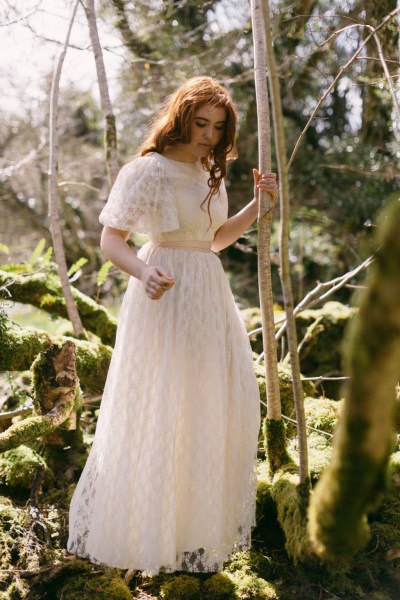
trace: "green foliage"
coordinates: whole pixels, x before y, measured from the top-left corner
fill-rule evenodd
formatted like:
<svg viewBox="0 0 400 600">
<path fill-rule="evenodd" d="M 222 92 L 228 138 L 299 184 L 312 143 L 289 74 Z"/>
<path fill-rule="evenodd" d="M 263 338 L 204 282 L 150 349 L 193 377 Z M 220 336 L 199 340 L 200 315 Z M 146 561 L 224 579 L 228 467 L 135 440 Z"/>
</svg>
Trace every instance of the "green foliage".
<svg viewBox="0 0 400 600">
<path fill-rule="evenodd" d="M 174 576 L 165 581 L 161 586 L 160 597 L 166 600 L 201 600 L 201 592 L 199 580 L 192 576 L 186 575 L 182 575 L 180 576 Z"/>
<path fill-rule="evenodd" d="M 10 254 L 10 250 L 9 250 L 8 246 L 4 245 L 6 244 L 0 243 L 0 252 L 7 254 Z"/>
<path fill-rule="evenodd" d="M 81 267 L 88 263 L 88 259 L 84 257 L 80 257 L 69 269 L 68 272 L 69 280 L 71 283 L 79 278 L 82 272 Z M 74 275 L 75 273 L 75 277 L 71 277 Z"/>
<path fill-rule="evenodd" d="M 244 571 L 240 570 L 235 572 L 232 576 L 232 581 L 234 582 L 236 589 L 236 598 L 243 600 L 275 600 L 278 598 L 275 587 L 263 579 L 248 571 Z"/>
<path fill-rule="evenodd" d="M 235 586 L 231 578 L 226 573 L 216 573 L 204 582 L 203 587 L 203 597 L 207 600 L 232 600 L 237 597 L 235 594 Z"/>
<path fill-rule="evenodd" d="M 288 553 L 295 564 L 299 562 L 306 561 L 310 558 L 310 551 L 308 537 L 306 529 L 307 523 L 307 513 L 309 493 L 308 482 L 300 484 L 298 474 L 287 471 L 276 473 L 271 489 L 271 495 L 277 506 L 279 522 L 285 534 L 286 541 L 285 546 Z"/>
<path fill-rule="evenodd" d="M 30 489 L 32 485 L 33 479 L 36 472 L 39 467 L 43 467 L 45 474 L 44 484 L 47 485 L 54 480 L 53 476 L 44 459 L 35 451 L 31 448 L 25 445 L 21 445 L 18 447 L 0 454 L 0 483 L 1 483 L 13 488 L 17 488 Z"/>
<path fill-rule="evenodd" d="M 110 270 L 112 268 L 113 264 L 112 262 L 108 260 L 101 267 L 98 273 L 96 281 L 98 287 L 99 287 L 104 284 L 106 280 Z"/>
</svg>

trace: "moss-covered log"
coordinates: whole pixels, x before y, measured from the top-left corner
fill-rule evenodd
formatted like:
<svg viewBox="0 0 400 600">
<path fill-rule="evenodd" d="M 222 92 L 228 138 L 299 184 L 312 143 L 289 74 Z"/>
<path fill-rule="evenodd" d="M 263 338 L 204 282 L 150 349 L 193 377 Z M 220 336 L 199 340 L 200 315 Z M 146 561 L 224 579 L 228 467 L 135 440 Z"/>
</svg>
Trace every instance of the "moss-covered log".
<svg viewBox="0 0 400 600">
<path fill-rule="evenodd" d="M 6 286 L 11 295 L 13 301 L 38 307 L 53 315 L 59 316 L 68 319 L 66 308 L 59 277 L 54 274 L 42 273 L 36 273 L 28 275 L 17 275 L 11 272 L 0 270 L 0 287 Z M 72 294 L 83 324 L 85 328 L 98 336 L 104 344 L 114 346 L 117 324 L 117 320 L 102 306 L 75 288 L 72 288 Z"/>
<path fill-rule="evenodd" d="M 82 384 L 95 391 L 99 391 L 103 389 L 112 353 L 111 347 L 82 340 L 60 336 L 52 336 L 46 332 L 41 330 L 20 327 L 6 320 L 0 328 L 0 346 L 2 350 L 0 357 L 0 371 L 22 371 L 30 369 L 31 365 L 38 354 L 53 344 L 61 344 L 69 340 L 75 344 L 76 348 L 77 374 Z"/>
<path fill-rule="evenodd" d="M 0 436 L 0 452 L 15 448 L 52 432 L 69 419 L 72 413 L 80 408 L 81 396 L 79 392 L 79 380 L 76 373 L 76 353 L 74 343 L 68 340 L 60 347 L 52 346 L 38 356 L 33 366 L 34 377 L 35 405 L 36 415 L 13 424 L 4 432 Z M 76 422 L 71 422 L 71 426 L 76 427 Z M 46 378 L 42 377 L 45 372 Z"/>
<path fill-rule="evenodd" d="M 400 372 L 400 198 L 396 198 L 382 217 L 378 233 L 376 259 L 372 266 L 367 290 L 362 295 L 358 314 L 353 320 L 347 338 L 345 361 L 350 380 L 345 391 L 346 398 L 342 417 L 334 447 L 333 459 L 317 485 L 309 508 L 309 533 L 315 550 L 323 559 L 338 559 L 351 557 L 367 542 L 368 534 L 367 513 L 376 506 L 385 490 L 387 475 L 387 466 L 393 442 L 395 403 L 395 388 Z"/>
</svg>

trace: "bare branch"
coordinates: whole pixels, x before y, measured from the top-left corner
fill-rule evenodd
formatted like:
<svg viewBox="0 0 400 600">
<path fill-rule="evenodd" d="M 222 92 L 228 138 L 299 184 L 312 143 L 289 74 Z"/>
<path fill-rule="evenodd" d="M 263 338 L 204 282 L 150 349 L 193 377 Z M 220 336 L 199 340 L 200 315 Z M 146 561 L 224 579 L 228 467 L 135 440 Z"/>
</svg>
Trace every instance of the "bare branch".
<svg viewBox="0 0 400 600">
<path fill-rule="evenodd" d="M 372 30 L 345 65 L 341 68 L 331 84 L 329 86 L 318 101 L 298 139 L 297 140 L 287 166 L 290 167 L 297 153 L 299 147 L 305 135 L 321 105 L 335 86 L 337 82 L 348 68 L 352 64 L 371 38 L 397 14 L 400 12 L 400 7 L 390 12 L 381 22 L 377 27 Z M 352 25 L 348 27 L 354 27 Z"/>
</svg>

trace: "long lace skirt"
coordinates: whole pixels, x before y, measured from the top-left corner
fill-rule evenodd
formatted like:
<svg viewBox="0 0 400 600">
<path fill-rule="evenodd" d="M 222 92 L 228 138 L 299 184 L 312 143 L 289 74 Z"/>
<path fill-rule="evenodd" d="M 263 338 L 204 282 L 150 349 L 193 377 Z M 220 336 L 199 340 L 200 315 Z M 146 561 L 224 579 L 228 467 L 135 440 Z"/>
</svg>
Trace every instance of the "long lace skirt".
<svg viewBox="0 0 400 600">
<path fill-rule="evenodd" d="M 116 342 L 104 390 L 93 444 L 70 504 L 68 548 L 69 552 L 112 567 L 139 569 L 150 575 L 178 570 L 193 572 L 220 571 L 232 552 L 250 547 L 251 529 L 255 524 L 256 462 L 260 415 L 259 391 L 253 370 L 251 350 L 244 325 L 219 258 L 214 253 L 177 248 L 156 247 L 147 242 L 137 255 L 147 263 L 164 267 L 177 283 L 158 300 L 148 299 L 141 281 L 131 277 L 121 306 Z"/>
</svg>

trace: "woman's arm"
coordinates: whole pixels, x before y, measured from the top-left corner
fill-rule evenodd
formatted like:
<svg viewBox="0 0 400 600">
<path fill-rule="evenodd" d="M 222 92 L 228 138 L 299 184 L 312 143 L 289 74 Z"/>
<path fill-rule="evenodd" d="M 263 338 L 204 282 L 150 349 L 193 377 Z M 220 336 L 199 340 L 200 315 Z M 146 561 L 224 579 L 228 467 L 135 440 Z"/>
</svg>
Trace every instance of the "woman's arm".
<svg viewBox="0 0 400 600">
<path fill-rule="evenodd" d="M 235 215 L 228 219 L 216 232 L 211 247 L 214 252 L 222 250 L 235 242 L 248 228 L 258 216 L 258 195 L 260 189 L 271 194 L 275 197 L 278 192 L 276 181 L 276 176 L 273 172 L 262 175 L 255 169 L 253 169 L 254 183 L 254 199 L 249 203 L 240 211 Z"/>
<path fill-rule="evenodd" d="M 138 258 L 135 251 L 126 243 L 130 232 L 106 226 L 102 230 L 100 245 L 103 254 L 117 267 L 128 274 L 141 280 L 144 284 L 147 295 L 152 299 L 159 299 L 163 293 L 172 287 L 175 283 L 173 279 L 161 268 L 156 266 L 149 266 L 145 262 Z"/>
</svg>

